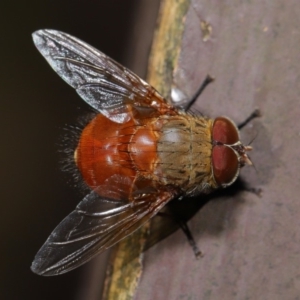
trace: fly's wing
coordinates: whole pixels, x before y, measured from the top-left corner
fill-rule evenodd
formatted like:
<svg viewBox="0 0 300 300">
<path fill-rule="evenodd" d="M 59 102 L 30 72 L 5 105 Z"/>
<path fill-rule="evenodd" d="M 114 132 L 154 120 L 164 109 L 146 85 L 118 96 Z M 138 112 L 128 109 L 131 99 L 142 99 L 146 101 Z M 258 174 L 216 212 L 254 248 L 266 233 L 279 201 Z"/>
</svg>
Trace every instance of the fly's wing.
<svg viewBox="0 0 300 300">
<path fill-rule="evenodd" d="M 33 39 L 36 46 L 41 53 L 52 67 L 68 84 L 72 86 L 83 99 L 92 107 L 117 123 L 125 123 L 131 118 L 132 112 L 132 108 L 136 107 L 138 110 L 147 111 L 151 113 L 168 113 L 175 114 L 174 108 L 168 104 L 157 92 L 156 90 L 136 75 L 107 56 L 98 50 L 76 38 L 65 33 L 53 30 L 40 30 L 33 33 Z"/>
<path fill-rule="evenodd" d="M 149 194 L 145 197 L 145 192 L 131 202 L 127 201 L 117 201 L 105 199 L 93 191 L 82 200 L 73 212 L 68 215 L 54 230 L 36 255 L 31 267 L 32 271 L 40 275 L 48 276 L 61 274 L 69 271 L 81 265 L 89 260 L 99 253 L 102 252 L 130 234 L 137 229 L 154 215 L 170 200 L 175 196 L 176 192 L 171 190 L 161 190 L 157 189 L 155 193 Z"/>
</svg>

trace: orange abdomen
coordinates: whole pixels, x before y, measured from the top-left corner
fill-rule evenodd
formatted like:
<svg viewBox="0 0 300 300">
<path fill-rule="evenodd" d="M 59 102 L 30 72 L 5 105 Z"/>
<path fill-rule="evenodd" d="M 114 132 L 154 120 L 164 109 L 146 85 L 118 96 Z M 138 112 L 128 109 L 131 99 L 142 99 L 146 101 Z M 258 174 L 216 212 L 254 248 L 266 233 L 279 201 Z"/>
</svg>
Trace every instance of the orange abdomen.
<svg viewBox="0 0 300 300">
<path fill-rule="evenodd" d="M 157 137 L 150 124 L 140 126 L 135 124 L 133 120 L 123 124 L 116 123 L 110 120 L 101 114 L 99 114 L 83 129 L 75 155 L 75 160 L 84 180 L 88 186 L 97 191 L 101 196 L 116 199 L 130 198 L 135 179 L 140 175 L 146 176 L 151 176 L 157 159 L 156 145 Z"/>
</svg>

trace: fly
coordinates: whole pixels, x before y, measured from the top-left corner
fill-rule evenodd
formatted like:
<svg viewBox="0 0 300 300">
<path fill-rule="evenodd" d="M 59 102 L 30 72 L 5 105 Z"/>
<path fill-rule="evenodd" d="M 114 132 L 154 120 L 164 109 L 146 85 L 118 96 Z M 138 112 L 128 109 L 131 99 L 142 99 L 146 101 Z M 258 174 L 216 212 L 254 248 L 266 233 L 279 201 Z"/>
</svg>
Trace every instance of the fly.
<svg viewBox="0 0 300 300">
<path fill-rule="evenodd" d="M 93 47 L 70 35 L 54 30 L 40 30 L 32 34 L 35 45 L 51 66 L 97 113 L 83 130 L 74 153 L 74 159 L 84 181 L 89 187 L 91 191 L 77 206 L 54 230 L 37 254 L 31 266 L 32 271 L 41 275 L 58 275 L 74 269 L 115 244 L 136 230 L 156 214 L 172 199 L 198 195 L 231 185 L 237 178 L 241 167 L 251 163 L 246 153 L 252 148 L 241 143 L 238 128 L 229 118 L 221 116 L 214 119 L 188 114 L 186 110 L 175 106 L 166 100 L 150 85 L 130 71 Z"/>
</svg>

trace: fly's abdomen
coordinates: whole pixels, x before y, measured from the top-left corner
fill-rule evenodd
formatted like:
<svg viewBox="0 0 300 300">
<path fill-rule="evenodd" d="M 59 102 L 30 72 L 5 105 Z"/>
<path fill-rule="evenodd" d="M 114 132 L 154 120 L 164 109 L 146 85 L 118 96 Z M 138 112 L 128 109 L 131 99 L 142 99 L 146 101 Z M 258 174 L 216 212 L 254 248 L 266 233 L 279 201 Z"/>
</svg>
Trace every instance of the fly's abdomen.
<svg viewBox="0 0 300 300">
<path fill-rule="evenodd" d="M 98 114 L 84 129 L 81 135 L 79 143 L 75 153 L 75 160 L 84 180 L 87 185 L 98 192 L 101 196 L 113 199 L 130 199 L 136 178 L 143 176 L 147 178 L 151 177 L 157 160 L 156 143 L 157 137 L 151 126 L 147 125 L 140 126 L 135 124 L 133 120 L 122 124 L 117 123 L 110 120 L 101 114 Z"/>
</svg>

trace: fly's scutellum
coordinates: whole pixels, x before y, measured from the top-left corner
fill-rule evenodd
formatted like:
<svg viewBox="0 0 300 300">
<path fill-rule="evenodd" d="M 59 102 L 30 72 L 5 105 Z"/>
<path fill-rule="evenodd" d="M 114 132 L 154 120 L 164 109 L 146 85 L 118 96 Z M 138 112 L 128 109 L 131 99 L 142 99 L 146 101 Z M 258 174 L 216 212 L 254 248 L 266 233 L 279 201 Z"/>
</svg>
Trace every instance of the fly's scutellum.
<svg viewBox="0 0 300 300">
<path fill-rule="evenodd" d="M 157 213 L 167 203 L 176 197 L 193 196 L 231 185 L 237 178 L 240 168 L 250 161 L 246 153 L 252 147 L 243 145 L 240 141 L 238 128 L 229 118 L 219 117 L 215 119 L 189 114 L 184 110 L 175 107 L 161 96 L 156 90 L 139 77 L 104 54 L 73 36 L 55 30 L 39 30 L 32 35 L 35 45 L 51 66 L 97 113 L 83 130 L 74 153 L 74 160 L 86 184 L 90 187 L 91 191 L 78 205 L 54 230 L 37 254 L 31 267 L 34 272 L 41 275 L 55 275 L 67 272 L 81 265 L 99 253 L 110 247 L 137 229 Z"/>
</svg>

